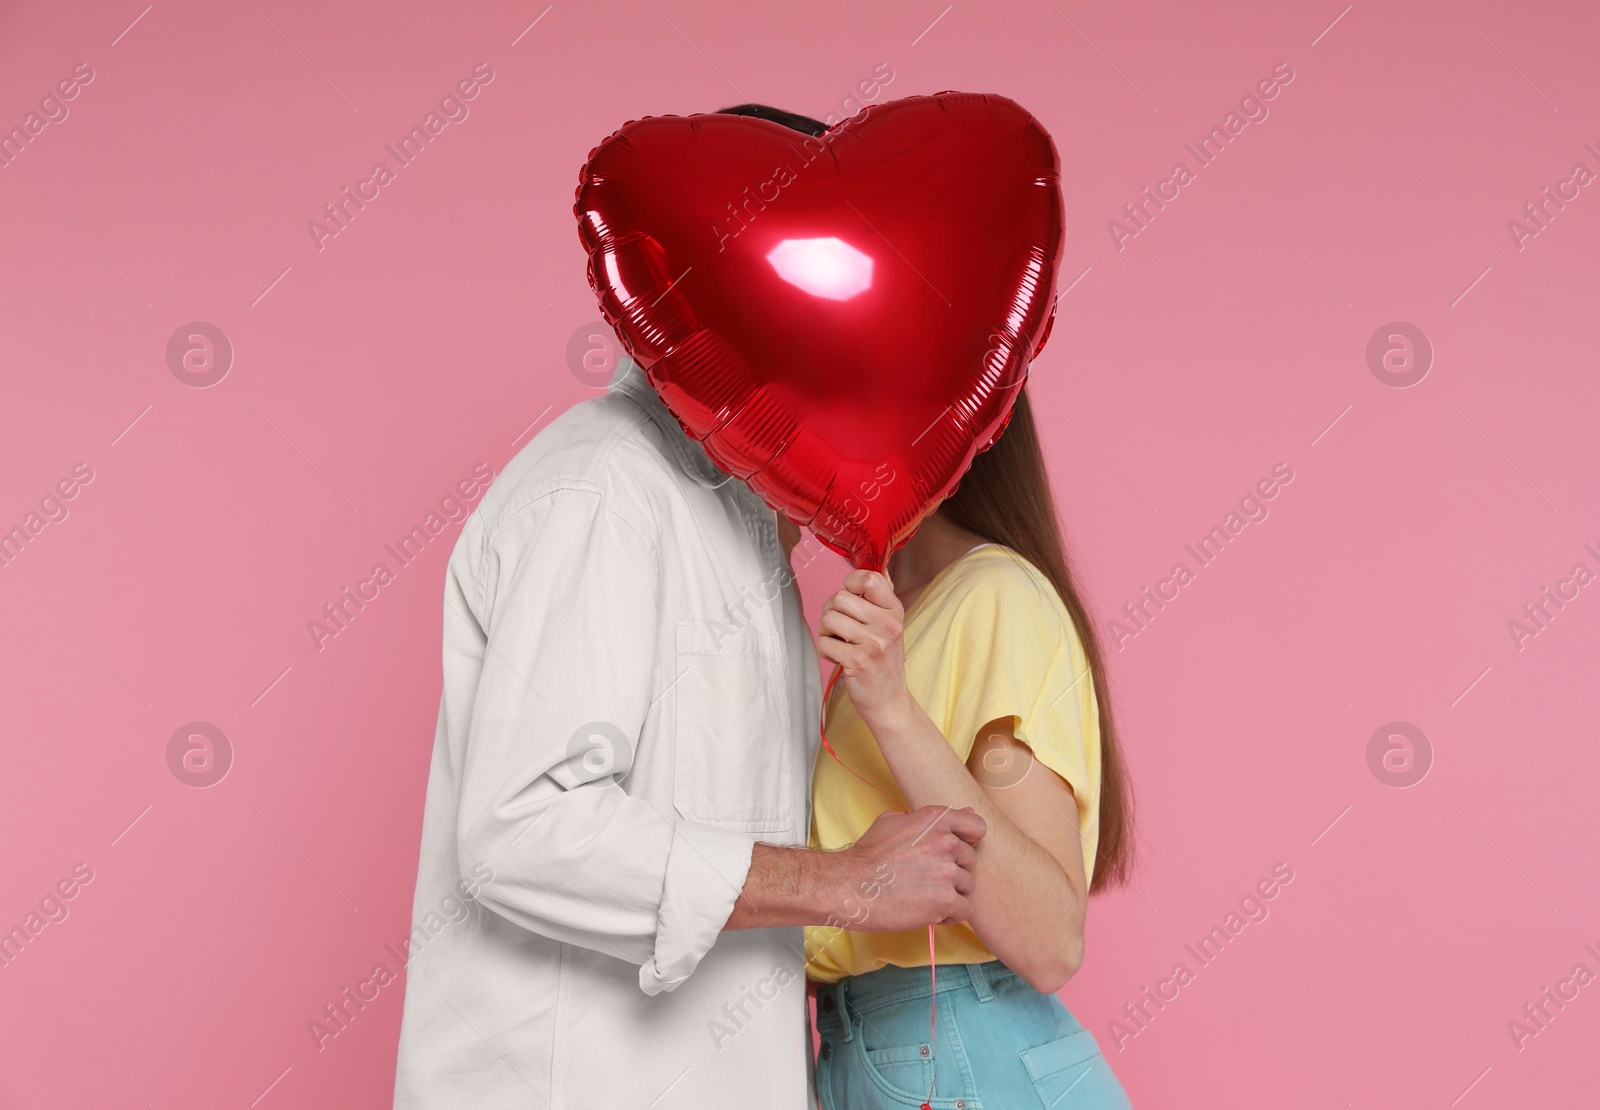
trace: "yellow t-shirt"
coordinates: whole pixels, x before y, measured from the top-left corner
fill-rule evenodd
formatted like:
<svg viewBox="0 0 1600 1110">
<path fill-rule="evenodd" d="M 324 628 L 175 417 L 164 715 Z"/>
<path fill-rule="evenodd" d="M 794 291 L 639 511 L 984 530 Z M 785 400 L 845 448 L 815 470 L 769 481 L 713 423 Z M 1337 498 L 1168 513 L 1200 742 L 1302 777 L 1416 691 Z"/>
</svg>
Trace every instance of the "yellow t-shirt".
<svg viewBox="0 0 1600 1110">
<path fill-rule="evenodd" d="M 1098 837 L 1098 809 L 1101 772 L 1097 698 L 1086 655 L 1070 615 L 1047 578 L 1029 562 L 1005 546 L 986 543 L 946 566 L 913 601 L 903 624 L 907 681 L 911 694 L 965 762 L 970 756 L 981 726 L 1010 715 L 1015 732 L 1040 763 L 1065 779 L 1075 794 L 1086 879 L 1092 880 Z M 827 738 L 845 766 L 819 747 L 813 782 L 812 847 L 839 849 L 856 842 L 881 812 L 907 808 L 873 736 L 856 713 L 841 682 L 827 713 Z M 816 926 L 806 930 L 807 977 L 827 983 L 889 965 L 916 967 L 930 963 L 926 929 L 882 934 Z M 937 927 L 935 940 L 938 964 L 980 963 L 996 959 L 968 925 Z M 870 913 L 870 891 L 856 901 Z M 855 778 L 852 771 L 874 784 L 876 791 Z"/>
</svg>

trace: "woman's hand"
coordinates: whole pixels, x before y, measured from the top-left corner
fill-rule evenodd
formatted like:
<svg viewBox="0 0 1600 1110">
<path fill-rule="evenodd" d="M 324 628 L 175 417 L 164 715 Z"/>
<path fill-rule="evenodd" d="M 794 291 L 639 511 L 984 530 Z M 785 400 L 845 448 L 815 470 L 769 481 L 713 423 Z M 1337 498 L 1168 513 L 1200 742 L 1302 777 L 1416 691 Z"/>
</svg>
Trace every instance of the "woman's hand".
<svg viewBox="0 0 1600 1110">
<path fill-rule="evenodd" d="M 846 689 L 858 714 L 871 730 L 900 718 L 914 706 L 905 679 L 903 640 L 903 609 L 886 574 L 856 569 L 844 579 L 844 586 L 825 602 L 819 625 L 820 633 L 819 652 L 825 659 L 842 666 Z"/>
</svg>

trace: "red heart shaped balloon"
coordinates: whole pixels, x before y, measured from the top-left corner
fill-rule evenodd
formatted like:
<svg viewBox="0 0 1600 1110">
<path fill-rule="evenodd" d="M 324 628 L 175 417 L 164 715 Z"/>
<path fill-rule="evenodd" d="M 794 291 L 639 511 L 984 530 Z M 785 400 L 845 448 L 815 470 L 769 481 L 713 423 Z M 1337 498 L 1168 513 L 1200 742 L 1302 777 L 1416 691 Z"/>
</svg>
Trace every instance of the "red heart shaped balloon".
<svg viewBox="0 0 1600 1110">
<path fill-rule="evenodd" d="M 575 213 L 603 314 L 684 428 L 723 470 L 747 482 L 766 502 L 859 566 L 879 568 L 1000 432 L 1051 323 L 1062 240 L 1059 158 L 1049 134 L 1021 107 L 1005 97 L 947 92 L 874 105 L 814 138 L 759 118 L 725 114 L 648 117 L 628 123 L 590 153 L 576 196 Z"/>
</svg>

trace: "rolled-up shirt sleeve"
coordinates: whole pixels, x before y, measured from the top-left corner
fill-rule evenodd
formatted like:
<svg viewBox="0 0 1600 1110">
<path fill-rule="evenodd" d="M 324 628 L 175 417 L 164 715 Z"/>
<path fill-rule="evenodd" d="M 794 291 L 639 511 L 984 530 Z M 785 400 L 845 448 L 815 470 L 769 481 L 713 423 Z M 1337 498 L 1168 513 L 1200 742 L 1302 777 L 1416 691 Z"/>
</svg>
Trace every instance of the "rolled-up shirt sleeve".
<svg viewBox="0 0 1600 1110">
<path fill-rule="evenodd" d="M 628 792 L 627 779 L 641 755 L 671 759 L 645 725 L 673 661 L 658 659 L 661 569 L 651 525 L 638 514 L 622 515 L 598 489 L 569 484 L 543 493 L 509 514 L 483 537 L 473 577 L 481 589 L 462 595 L 483 635 L 483 655 L 462 762 L 456 845 L 463 875 L 484 864 L 493 877 L 480 888 L 479 902 L 524 929 L 638 964 L 641 989 L 652 994 L 675 987 L 689 976 L 721 932 L 747 876 L 754 839 L 745 833 L 683 820 Z"/>
</svg>

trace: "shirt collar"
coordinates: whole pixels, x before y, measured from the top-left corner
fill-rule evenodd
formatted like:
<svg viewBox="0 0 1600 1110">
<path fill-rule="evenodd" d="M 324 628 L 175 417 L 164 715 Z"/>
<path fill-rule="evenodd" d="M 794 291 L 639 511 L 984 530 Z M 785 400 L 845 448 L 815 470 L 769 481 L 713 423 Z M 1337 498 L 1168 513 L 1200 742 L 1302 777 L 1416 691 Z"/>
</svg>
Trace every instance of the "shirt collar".
<svg viewBox="0 0 1600 1110">
<path fill-rule="evenodd" d="M 686 474 L 703 486 L 716 489 L 732 479 L 713 463 L 700 443 L 688 436 L 677 419 L 663 402 L 638 365 L 630 357 L 624 356 L 618 373 L 609 386 L 610 391 L 624 395 L 640 406 L 661 429 L 674 458 Z"/>
</svg>

